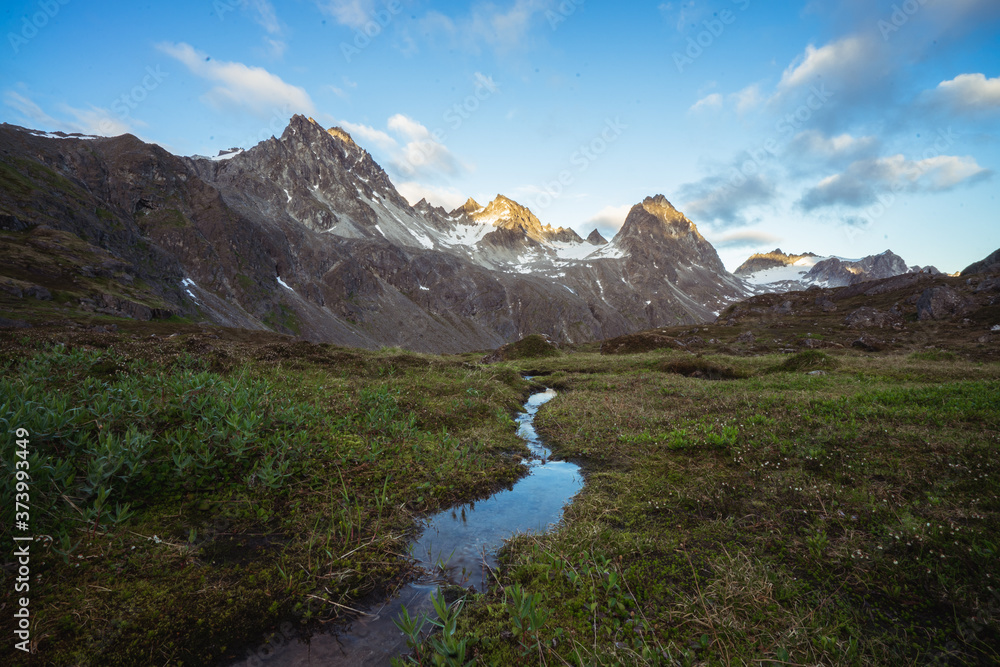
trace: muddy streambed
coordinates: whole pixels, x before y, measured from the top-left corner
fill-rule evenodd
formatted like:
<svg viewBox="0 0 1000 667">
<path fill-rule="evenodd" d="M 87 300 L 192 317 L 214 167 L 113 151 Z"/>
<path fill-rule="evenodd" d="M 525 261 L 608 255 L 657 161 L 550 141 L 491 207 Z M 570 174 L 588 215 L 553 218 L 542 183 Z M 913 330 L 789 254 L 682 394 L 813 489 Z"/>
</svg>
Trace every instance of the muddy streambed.
<svg viewBox="0 0 1000 667">
<path fill-rule="evenodd" d="M 532 395 L 525 405 L 526 412 L 518 416 L 518 433 L 531 449 L 531 458 L 526 461 L 531 471 L 510 489 L 501 491 L 485 500 L 442 512 L 429 518 L 419 539 L 413 544 L 411 554 L 424 574 L 401 589 L 398 595 L 383 606 L 368 610 L 343 631 L 313 635 L 307 642 L 294 640 L 270 649 L 263 660 L 255 656 L 249 662 L 278 667 L 317 667 L 335 665 L 389 665 L 391 658 L 408 652 L 404 636 L 393 623 L 404 604 L 411 616 L 421 613 L 434 615 L 430 596 L 442 585 L 455 584 L 482 592 L 490 586 L 490 569 L 496 567 L 496 552 L 505 540 L 517 533 L 542 532 L 560 520 L 563 508 L 583 486 L 579 467 L 569 462 L 547 460 L 551 453 L 541 442 L 532 422 L 540 406 L 555 397 L 556 393 L 549 389 L 544 392 Z"/>
</svg>

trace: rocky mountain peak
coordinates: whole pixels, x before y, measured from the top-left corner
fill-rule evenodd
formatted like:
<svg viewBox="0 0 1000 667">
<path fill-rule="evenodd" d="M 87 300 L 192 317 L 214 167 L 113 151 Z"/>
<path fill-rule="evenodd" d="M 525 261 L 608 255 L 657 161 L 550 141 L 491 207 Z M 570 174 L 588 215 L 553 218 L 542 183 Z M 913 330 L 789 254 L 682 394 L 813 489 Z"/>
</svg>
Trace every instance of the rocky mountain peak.
<svg viewBox="0 0 1000 667">
<path fill-rule="evenodd" d="M 604 245 L 608 243 L 607 239 L 602 236 L 596 228 L 587 236 L 586 241 L 594 245 Z"/>
<path fill-rule="evenodd" d="M 690 222 L 683 213 L 676 209 L 664 195 L 660 194 L 644 198 L 641 205 L 645 210 L 663 221 L 669 223 L 682 221 L 693 227 L 693 223 Z"/>
<path fill-rule="evenodd" d="M 453 214 L 464 213 L 470 216 L 484 208 L 470 196 L 465 203 L 460 207 L 451 212 Z"/>
<path fill-rule="evenodd" d="M 561 227 L 555 228 L 541 222 L 528 208 L 499 193 L 486 207 L 472 216 L 478 222 L 482 224 L 491 224 L 496 228 L 510 231 L 524 238 L 539 242 L 580 242 L 584 241 L 573 230 Z"/>
<path fill-rule="evenodd" d="M 342 141 L 351 147 L 358 148 L 358 147 L 349 133 L 339 127 L 332 127 L 327 130 L 328 134 Z"/>
<path fill-rule="evenodd" d="M 686 237 L 690 235 L 705 242 L 695 226 L 684 214 L 679 211 L 662 195 L 645 198 L 642 203 L 633 206 L 615 239 L 620 243 L 646 234 L 658 239 Z"/>
<path fill-rule="evenodd" d="M 786 266 L 790 266 L 802 259 L 809 257 L 817 257 L 814 253 L 808 252 L 801 254 L 788 254 L 784 252 L 778 247 L 774 250 L 766 253 L 756 253 L 752 255 L 734 271 L 734 274 L 740 276 L 747 276 L 764 270 Z"/>
</svg>

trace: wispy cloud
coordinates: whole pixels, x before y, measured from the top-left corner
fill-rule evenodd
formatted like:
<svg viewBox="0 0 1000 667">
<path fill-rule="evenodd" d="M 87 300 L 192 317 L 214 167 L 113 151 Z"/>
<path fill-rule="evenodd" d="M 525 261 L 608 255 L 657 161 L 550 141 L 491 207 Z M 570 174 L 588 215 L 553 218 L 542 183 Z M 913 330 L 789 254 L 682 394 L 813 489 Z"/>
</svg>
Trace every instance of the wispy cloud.
<svg viewBox="0 0 1000 667">
<path fill-rule="evenodd" d="M 862 159 L 875 157 L 881 145 L 880 140 L 874 136 L 865 136 L 857 137 L 845 132 L 835 136 L 829 136 L 818 130 L 811 129 L 802 131 L 795 135 L 787 146 L 786 154 L 790 159 L 787 164 L 791 172 L 800 174 L 820 170 L 840 169 L 851 163 Z"/>
<path fill-rule="evenodd" d="M 340 24 L 356 29 L 363 27 L 371 18 L 376 10 L 375 0 L 325 0 L 316 3 L 322 12 L 330 16 Z"/>
<path fill-rule="evenodd" d="M 286 83 L 279 77 L 260 67 L 249 66 L 242 63 L 213 60 L 206 54 L 185 43 L 161 43 L 156 46 L 162 52 L 174 58 L 186 66 L 194 75 L 217 84 L 201 97 L 205 103 L 219 110 L 238 108 L 244 109 L 263 117 L 271 116 L 275 108 L 290 107 L 294 112 L 310 114 L 316 113 L 316 108 L 310 96 L 303 88 Z"/>
<path fill-rule="evenodd" d="M 723 103 L 723 98 L 721 94 L 717 93 L 712 93 L 698 100 L 695 104 L 690 107 L 689 111 L 696 113 L 702 111 L 706 111 L 712 109 L 718 109 L 722 107 Z"/>
<path fill-rule="evenodd" d="M 32 128 L 101 136 L 117 136 L 123 134 L 136 132 L 135 128 L 146 126 L 143 122 L 133 119 L 122 120 L 108 109 L 94 106 L 85 109 L 77 108 L 65 104 L 59 105 L 59 110 L 72 120 L 56 118 L 46 112 L 34 101 L 26 95 L 13 91 L 5 91 L 3 104 L 19 113 L 26 123 Z"/>
<path fill-rule="evenodd" d="M 414 181 L 404 181 L 397 186 L 397 190 L 411 205 L 416 205 L 421 199 L 425 199 L 434 206 L 440 206 L 449 212 L 459 207 L 469 198 L 453 187 L 441 187 L 431 186 Z"/>
<path fill-rule="evenodd" d="M 715 222 L 725 226 L 748 224 L 745 211 L 748 207 L 767 204 L 774 200 L 777 193 L 776 187 L 770 178 L 760 173 L 746 175 L 734 170 L 732 175 L 710 175 L 691 183 L 684 184 L 679 188 L 680 198 L 685 203 L 683 208 L 696 223 L 705 222 Z"/>
<path fill-rule="evenodd" d="M 720 235 L 709 235 L 708 239 L 716 248 L 726 249 L 755 248 L 779 243 L 781 238 L 770 233 L 756 230 L 739 230 Z"/>
<path fill-rule="evenodd" d="M 505 7 L 499 7 L 493 3 L 477 3 L 466 13 L 452 16 L 436 10 L 430 11 L 419 20 L 420 34 L 437 44 L 444 44 L 472 53 L 480 53 L 484 46 L 502 55 L 525 50 L 532 46 L 532 33 L 535 28 L 549 25 L 544 15 L 558 6 L 557 0 L 516 0 Z M 414 51 L 413 37 L 407 33 L 409 53 Z"/>
<path fill-rule="evenodd" d="M 887 192 L 944 192 L 965 184 L 972 183 L 989 177 L 992 172 L 980 166 L 974 158 L 942 155 L 914 161 L 906 159 L 902 154 L 886 157 L 855 161 L 843 172 L 823 179 L 816 185 L 806 191 L 799 202 L 801 208 L 808 211 L 823 207 L 839 205 L 851 207 L 862 207 L 876 202 L 880 194 Z"/>
<path fill-rule="evenodd" d="M 700 17 L 704 10 L 696 5 L 693 0 L 679 1 L 665 2 L 658 5 L 658 9 L 665 18 L 672 23 L 678 32 L 683 32 Z"/>
<path fill-rule="evenodd" d="M 617 206 L 606 206 L 585 222 L 585 228 L 599 227 L 611 230 L 618 231 L 622 226 L 628 214 L 633 206 L 628 204 Z"/>
<path fill-rule="evenodd" d="M 757 107 L 764 99 L 760 86 L 757 84 L 752 84 L 735 93 L 731 94 L 730 98 L 734 103 L 738 112 L 742 114 L 747 112 Z"/>
</svg>

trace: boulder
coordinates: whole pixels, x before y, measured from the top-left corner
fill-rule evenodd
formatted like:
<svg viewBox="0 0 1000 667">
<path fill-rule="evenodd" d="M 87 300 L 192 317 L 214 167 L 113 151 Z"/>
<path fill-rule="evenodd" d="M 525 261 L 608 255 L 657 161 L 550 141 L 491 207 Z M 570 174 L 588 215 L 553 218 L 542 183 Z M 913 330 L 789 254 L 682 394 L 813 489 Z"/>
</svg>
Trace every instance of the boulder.
<svg viewBox="0 0 1000 667">
<path fill-rule="evenodd" d="M 938 320 L 951 319 L 964 313 L 969 307 L 968 299 L 950 287 L 942 286 L 926 289 L 916 302 L 919 320 Z"/>
<path fill-rule="evenodd" d="M 49 290 L 39 285 L 32 285 L 24 290 L 24 295 L 32 297 L 38 300 L 51 300 L 52 296 Z"/>
</svg>

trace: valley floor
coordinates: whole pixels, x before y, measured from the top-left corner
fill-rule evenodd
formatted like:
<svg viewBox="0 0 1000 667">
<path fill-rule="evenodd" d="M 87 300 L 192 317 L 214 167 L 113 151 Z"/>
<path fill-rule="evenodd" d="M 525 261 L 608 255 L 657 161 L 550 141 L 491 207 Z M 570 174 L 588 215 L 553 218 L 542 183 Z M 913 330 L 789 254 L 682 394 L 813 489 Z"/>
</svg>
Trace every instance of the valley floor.
<svg viewBox="0 0 1000 667">
<path fill-rule="evenodd" d="M 616 355 L 581 350 L 481 366 L 479 354 L 446 357 L 295 343 L 284 337 L 181 325 L 171 337 L 148 322 L 117 333 L 44 329 L 0 331 L 0 419 L 28 431 L 32 518 L 31 595 L 33 655 L 4 649 L 12 665 L 224 664 L 228 660 L 267 660 L 267 642 L 328 627 L 383 599 L 412 575 L 405 554 L 416 516 L 491 493 L 517 478 L 524 449 L 511 418 L 534 385 L 553 386 L 560 394 L 541 409 L 535 422 L 548 447 L 583 466 L 587 481 L 557 529 L 542 536 L 516 536 L 503 551 L 495 585 L 487 594 L 462 593 L 452 607 L 453 633 L 423 642 L 402 661 L 454 665 L 448 647 L 481 664 L 776 664 L 995 664 L 1000 658 L 1000 481 L 1000 365 L 935 349 L 872 354 L 845 349 L 739 355 L 662 350 Z M 3 506 L 14 507 L 16 456 L 4 444 Z M 14 609 L 13 577 L 5 577 L 4 606 Z M 4 521 L 0 540 L 9 546 L 14 525 Z M 5 612 L 0 631 L 11 637 L 12 615 Z"/>
</svg>

